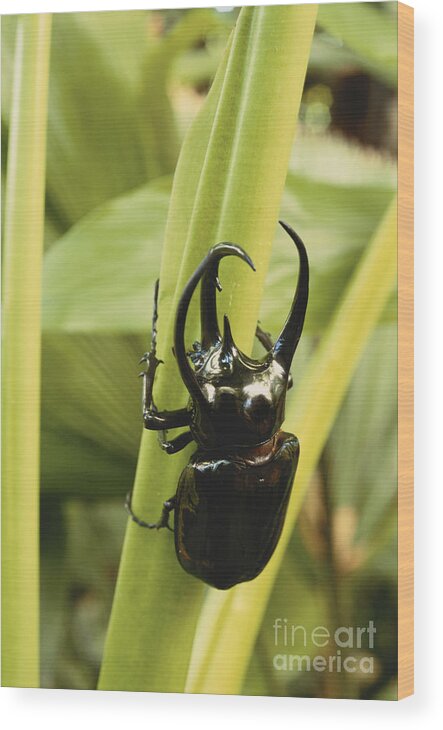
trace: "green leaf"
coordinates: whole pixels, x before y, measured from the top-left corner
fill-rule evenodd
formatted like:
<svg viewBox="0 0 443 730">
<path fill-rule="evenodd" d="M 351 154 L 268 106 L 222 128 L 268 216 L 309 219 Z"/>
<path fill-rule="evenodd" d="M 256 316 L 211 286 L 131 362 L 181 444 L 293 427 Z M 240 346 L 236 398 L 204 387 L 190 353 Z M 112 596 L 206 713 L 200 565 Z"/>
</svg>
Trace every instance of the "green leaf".
<svg viewBox="0 0 443 730">
<path fill-rule="evenodd" d="M 90 213 L 70 229 L 45 256 L 43 288 L 43 327 L 46 332 L 83 332 L 146 333 L 149 327 L 153 286 L 158 274 L 161 248 L 170 196 L 170 179 L 165 177 L 107 202 Z M 324 329 L 371 233 L 377 226 L 396 181 L 395 165 L 373 153 L 369 153 L 336 137 L 321 138 L 301 133 L 292 151 L 291 169 L 287 178 L 280 216 L 291 222 L 309 244 L 310 252 L 312 297 L 307 319 L 307 331 L 317 332 Z M 292 275 L 287 266 L 288 243 L 286 235 L 278 229 L 272 256 L 272 265 L 266 281 L 266 296 L 261 309 L 261 318 L 268 328 L 277 331 L 281 325 L 281 303 L 271 293 L 277 289 L 290 301 L 293 283 Z"/>
<path fill-rule="evenodd" d="M 363 358 L 354 377 L 327 446 L 328 474 L 334 507 L 352 506 L 358 514 L 358 529 L 355 539 L 374 544 L 377 538 L 374 533 L 395 500 L 397 485 L 397 437 L 396 433 L 397 417 L 397 326 L 392 324 L 377 329 L 369 342 Z"/>
<path fill-rule="evenodd" d="M 52 41 L 49 97 L 47 183 L 49 219 L 62 231 L 104 202 L 161 175 L 173 172 L 177 160 L 179 141 L 174 113 L 167 94 L 168 76 L 174 62 L 180 54 L 217 25 L 217 16 L 213 10 L 190 10 L 169 33 L 159 39 L 149 30 L 150 13 L 136 10 L 120 12 L 59 13 L 55 15 Z M 9 120 L 12 56 L 16 17 L 4 18 L 2 37 L 3 69 L 3 120 L 7 129 Z"/>
<path fill-rule="evenodd" d="M 165 360 L 156 383 L 156 399 L 164 408 L 178 407 L 186 402 L 186 395 L 170 355 L 174 318 L 178 299 L 188 278 L 213 243 L 220 240 L 240 241 L 255 262 L 258 270 L 254 276 L 238 264 L 223 266 L 221 277 L 232 296 L 223 302 L 224 311 L 235 311 L 234 335 L 241 349 L 250 350 L 289 158 L 316 14 L 316 6 L 283 6 L 242 9 L 229 45 L 205 104 L 185 140 L 176 172 L 168 220 L 160 280 L 159 356 Z M 177 564 L 169 534 L 149 535 L 130 522 L 125 541 L 99 684 L 100 689 L 183 691 L 192 638 L 204 590 L 202 584 L 189 578 Z M 141 515 L 155 515 L 162 501 L 173 492 L 190 450 L 171 459 L 159 452 L 155 433 L 144 432 L 140 452 L 134 492 L 134 508 Z M 197 334 L 198 316 L 195 308 L 188 317 L 189 336 Z"/>
<path fill-rule="evenodd" d="M 257 640 L 253 656 L 256 660 L 255 665 L 252 661 L 247 672 L 241 694 L 258 694 L 256 687 L 258 682 L 265 682 L 265 694 L 276 696 L 321 696 L 321 690 L 315 678 L 304 673 L 274 670 L 273 659 L 276 654 L 286 654 L 317 655 L 319 649 L 311 642 L 304 642 L 302 630 L 295 632 L 292 646 L 292 633 L 289 633 L 290 646 L 284 647 L 282 637 L 276 646 L 273 625 L 277 617 L 288 618 L 288 623 L 305 627 L 308 634 L 317 626 L 323 625 L 329 609 L 326 592 L 319 576 L 310 574 L 306 567 L 306 555 L 300 555 L 299 545 L 296 544 L 298 561 L 294 560 L 291 554 L 287 555 L 281 566 L 272 595 L 272 601 L 269 602 L 260 633 Z M 261 670 L 258 676 L 258 666 Z"/>
<path fill-rule="evenodd" d="M 60 494 L 98 499 L 106 495 L 119 495 L 122 502 L 133 481 L 140 436 L 140 381 L 137 377 L 140 369 L 138 362 L 146 344 L 140 337 L 95 334 L 45 335 L 43 342 L 42 377 L 42 489 Z"/>
<path fill-rule="evenodd" d="M 297 175 L 302 175 L 316 181 L 340 186 L 359 186 L 373 189 L 389 187 L 394 192 L 397 184 L 397 171 L 395 162 L 388 156 L 351 142 L 336 132 L 322 135 L 307 132 L 301 128 L 293 147 L 290 164 L 290 171 Z"/>
<path fill-rule="evenodd" d="M 361 62 L 357 54 L 346 48 L 325 32 L 321 32 L 318 28 L 313 41 L 309 64 L 309 70 L 322 74 L 326 78 L 343 73 L 349 73 L 350 69 L 357 69 L 361 68 Z"/>
<path fill-rule="evenodd" d="M 46 253 L 43 280 L 43 325 L 44 329 L 42 373 L 42 488 L 46 491 L 82 495 L 96 500 L 104 495 L 117 494 L 122 500 L 132 484 L 140 438 L 140 402 L 139 359 L 146 347 L 150 324 L 154 285 L 160 266 L 160 243 L 163 237 L 169 197 L 158 185 L 149 185 L 109 202 L 90 213 L 74 226 Z"/>
<path fill-rule="evenodd" d="M 154 286 L 160 268 L 161 248 L 170 196 L 154 185 L 148 185 L 111 200 L 88 214 L 68 231 L 45 255 L 43 285 L 43 327 L 45 332 L 82 333 L 96 332 L 105 333 L 145 333 L 149 331 L 151 306 Z"/>
<path fill-rule="evenodd" d="M 364 2 L 353 3 L 327 3 L 320 6 L 318 17 L 318 25 L 326 31 L 335 39 L 356 54 L 362 65 L 391 87 L 396 88 L 397 82 L 397 18 L 379 3 L 375 4 Z"/>
<path fill-rule="evenodd" d="M 40 545 L 40 687 L 52 688 L 56 686 L 55 681 L 58 657 L 63 637 L 69 587 L 68 583 L 66 565 L 66 522 L 64 518 L 63 505 L 59 499 L 44 499 L 41 504 Z"/>
<path fill-rule="evenodd" d="M 144 123 L 141 135 L 145 147 L 147 167 L 151 169 L 151 178 L 173 172 L 176 166 L 179 151 L 180 139 L 172 104 L 168 92 L 170 77 L 174 66 L 184 53 L 212 32 L 220 29 L 221 21 L 215 9 L 196 9 L 187 11 L 169 32 L 160 38 L 152 38 L 143 71 L 143 86 L 140 98 L 140 110 Z"/>
<path fill-rule="evenodd" d="M 136 102 L 142 62 L 146 44 L 146 12 L 132 11 L 124 13 L 124 23 L 120 12 L 59 13 L 54 16 L 51 55 L 48 127 L 47 187 L 51 214 L 62 230 L 109 197 L 117 195 L 145 181 L 146 173 L 136 111 Z M 13 37 L 14 21 L 14 17 L 7 22 L 8 37 Z M 8 105 L 3 108 L 4 119 L 8 122 Z"/>
<path fill-rule="evenodd" d="M 346 284 L 354 272 L 365 246 L 380 221 L 392 191 L 391 187 L 363 185 L 359 186 L 331 184 L 289 172 L 281 214 L 283 220 L 295 220 L 297 230 L 304 240 L 309 242 L 311 299 L 306 320 L 306 332 L 318 334 L 325 330 L 340 299 Z M 286 241 L 279 231 L 274 249 L 266 287 L 267 292 L 290 292 L 293 280 L 286 264 Z M 279 299 L 269 295 L 262 306 L 261 317 L 268 327 L 278 332 L 281 324 L 281 305 Z M 396 316 L 392 307 L 385 312 L 388 319 Z"/>
</svg>

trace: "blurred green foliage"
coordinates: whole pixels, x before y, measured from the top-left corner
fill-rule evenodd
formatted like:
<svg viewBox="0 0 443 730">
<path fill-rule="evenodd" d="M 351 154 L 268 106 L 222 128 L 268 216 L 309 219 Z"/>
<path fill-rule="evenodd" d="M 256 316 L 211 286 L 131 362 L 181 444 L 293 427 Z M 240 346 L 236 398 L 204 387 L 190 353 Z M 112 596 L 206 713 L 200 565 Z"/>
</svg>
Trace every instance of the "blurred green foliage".
<svg viewBox="0 0 443 730">
<path fill-rule="evenodd" d="M 94 688 L 96 683 L 126 521 L 122 502 L 133 481 L 140 436 L 138 359 L 149 339 L 152 290 L 158 274 L 173 172 L 183 135 L 206 95 L 237 12 L 193 11 L 67 13 L 54 16 L 50 81 L 46 222 L 43 304 L 42 439 L 42 684 L 49 687 Z M 396 349 L 396 302 L 393 298 L 367 348 L 330 437 L 270 601 L 243 691 L 252 694 L 315 696 L 395 697 L 396 691 Z M 300 232 L 308 246 L 312 269 L 311 299 L 295 379 L 327 326 L 336 305 L 396 187 L 395 140 L 396 31 L 394 3 L 322 6 L 311 56 L 302 111 L 305 122 L 295 143 L 280 215 Z M 306 626 L 360 625 L 371 618 L 377 622 L 376 671 L 373 677 L 353 675 L 351 688 L 344 689 L 343 678 L 319 673 L 277 672 L 272 668 L 274 619 L 279 616 Z M 279 331 L 294 289 L 285 235 L 277 233 L 260 318 L 265 329 Z M 15 21 L 11 16 L 2 22 L 3 160 L 6 165 Z M 372 94 L 362 106 L 351 95 L 345 108 L 340 92 L 353 75 L 367 77 Z M 377 112 L 381 127 L 377 145 L 365 131 Z M 349 118 L 356 122 L 350 134 Z"/>
</svg>

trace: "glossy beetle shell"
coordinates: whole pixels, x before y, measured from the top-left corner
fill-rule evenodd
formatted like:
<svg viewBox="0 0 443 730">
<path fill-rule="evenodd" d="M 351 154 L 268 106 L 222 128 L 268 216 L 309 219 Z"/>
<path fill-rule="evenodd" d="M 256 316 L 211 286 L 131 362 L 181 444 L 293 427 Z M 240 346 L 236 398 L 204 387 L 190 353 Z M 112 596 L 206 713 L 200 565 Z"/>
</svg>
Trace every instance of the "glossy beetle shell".
<svg viewBox="0 0 443 730">
<path fill-rule="evenodd" d="M 254 579 L 263 569 L 274 552 L 282 529 L 299 455 L 299 445 L 295 436 L 280 431 L 268 442 L 260 447 L 219 456 L 197 451 L 183 471 L 178 485 L 175 524 L 175 541 L 177 557 L 183 568 L 192 575 L 219 589 L 227 589 L 238 583 Z"/>
<path fill-rule="evenodd" d="M 175 320 L 173 350 L 181 377 L 189 395 L 188 405 L 173 411 L 159 411 L 153 400 L 153 384 L 156 369 L 161 361 L 156 357 L 157 283 L 155 296 L 151 350 L 141 358 L 148 366 L 143 374 L 143 417 L 145 428 L 160 432 L 160 446 L 169 454 L 177 453 L 194 440 L 198 447 L 181 474 L 176 493 L 164 503 L 160 519 L 155 523 L 145 522 L 132 512 L 130 494 L 126 504 L 129 514 L 138 525 L 151 529 L 170 528 L 169 515 L 175 509 L 174 531 L 177 559 L 188 573 L 219 589 L 227 589 L 239 583 L 254 579 L 264 568 L 273 554 L 282 530 L 299 456 L 299 445 L 296 437 L 280 430 L 284 420 L 286 392 L 291 385 L 290 366 L 302 332 L 309 293 L 309 263 L 304 243 L 291 227 L 279 221 L 298 248 L 299 270 L 296 290 L 289 314 L 275 344 L 258 326 L 255 334 L 268 352 L 258 361 L 240 351 L 233 338 L 228 317 L 224 316 L 223 335 L 219 330 L 216 302 L 216 289 L 221 289 L 218 271 L 221 260 L 228 256 L 240 258 L 255 271 L 253 262 L 241 246 L 228 242 L 221 242 L 212 247 L 187 282 L 178 303 Z M 195 291 L 200 284 L 201 341 L 194 342 L 192 352 L 186 350 L 185 329 L 188 310 Z M 188 430 L 169 440 L 166 431 L 187 426 Z"/>
</svg>

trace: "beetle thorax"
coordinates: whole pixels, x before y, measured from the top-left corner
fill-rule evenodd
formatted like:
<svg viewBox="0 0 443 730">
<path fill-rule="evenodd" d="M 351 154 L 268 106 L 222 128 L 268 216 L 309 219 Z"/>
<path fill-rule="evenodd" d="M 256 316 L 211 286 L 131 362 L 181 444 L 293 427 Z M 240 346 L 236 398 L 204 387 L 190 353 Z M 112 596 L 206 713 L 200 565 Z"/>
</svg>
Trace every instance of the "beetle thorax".
<svg viewBox="0 0 443 730">
<path fill-rule="evenodd" d="M 204 406 L 196 409 L 195 431 L 199 442 L 214 448 L 225 445 L 233 445 L 244 446 L 261 443 L 272 437 L 280 427 L 284 419 L 284 408 L 287 385 L 287 377 L 283 369 L 271 356 L 262 361 L 252 360 L 238 350 L 235 346 L 228 351 L 222 342 L 209 352 L 200 367 L 195 371 L 204 400 Z M 204 439 L 199 433 L 204 425 Z"/>
</svg>

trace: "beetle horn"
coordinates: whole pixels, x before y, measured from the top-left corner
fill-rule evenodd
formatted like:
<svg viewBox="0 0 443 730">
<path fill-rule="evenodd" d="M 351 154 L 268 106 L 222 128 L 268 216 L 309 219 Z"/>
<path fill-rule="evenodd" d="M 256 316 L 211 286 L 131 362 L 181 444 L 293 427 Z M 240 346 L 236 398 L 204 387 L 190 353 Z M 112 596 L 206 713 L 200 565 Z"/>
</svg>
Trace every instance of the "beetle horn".
<svg viewBox="0 0 443 730">
<path fill-rule="evenodd" d="M 238 257 L 245 261 L 255 272 L 255 268 L 250 258 L 240 246 L 230 243 L 220 243 L 212 248 L 194 272 L 185 287 L 178 304 L 175 323 L 174 340 L 174 349 L 181 376 L 191 396 L 201 403 L 204 399 L 198 382 L 193 369 L 190 365 L 186 353 L 184 337 L 186 318 L 191 298 L 200 280 L 205 279 L 207 274 L 211 276 L 215 286 L 219 263 L 222 258 L 230 255 Z M 213 325 L 216 318 L 215 305 L 212 317 L 204 321 L 212 324 L 212 333 L 218 333 L 218 325 L 216 331 Z M 211 327 L 207 332 L 211 333 Z M 215 288 L 213 292 L 215 299 Z"/>
<path fill-rule="evenodd" d="M 233 358 L 238 351 L 233 339 L 229 320 L 227 316 L 228 315 L 224 315 L 224 329 L 223 333 L 222 346 L 220 351 L 220 355 L 221 361 L 224 365 L 229 366 L 231 365 Z"/>
<path fill-rule="evenodd" d="M 298 282 L 290 313 L 280 334 L 273 348 L 273 354 L 278 363 L 289 373 L 290 366 L 302 332 L 308 300 L 309 286 L 309 264 L 306 249 L 301 239 L 293 229 L 282 221 L 278 222 L 293 240 L 298 250 L 300 266 L 299 267 Z"/>
<path fill-rule="evenodd" d="M 200 305 L 201 327 L 201 339 L 202 349 L 206 350 L 221 340 L 217 317 L 216 294 L 216 287 L 221 291 L 221 286 L 218 279 L 218 273 L 219 259 L 215 259 L 212 263 L 208 265 L 202 278 L 201 284 Z"/>
</svg>

